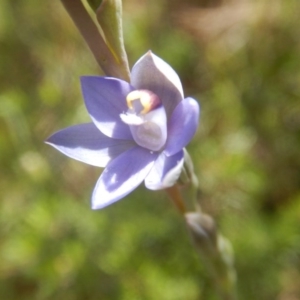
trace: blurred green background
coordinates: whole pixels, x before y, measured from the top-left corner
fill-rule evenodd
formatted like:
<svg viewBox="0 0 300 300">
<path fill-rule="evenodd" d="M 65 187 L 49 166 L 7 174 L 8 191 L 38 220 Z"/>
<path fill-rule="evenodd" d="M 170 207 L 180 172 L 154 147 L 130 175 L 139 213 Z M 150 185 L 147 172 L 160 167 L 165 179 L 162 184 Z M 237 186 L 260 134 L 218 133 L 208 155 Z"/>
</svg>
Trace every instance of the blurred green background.
<svg viewBox="0 0 300 300">
<path fill-rule="evenodd" d="M 181 218 L 164 192 L 147 191 L 143 185 L 125 199 L 100 211 L 90 210 L 90 195 L 101 170 L 67 158 L 42 142 L 50 135 L 61 128 L 89 120 L 80 92 L 79 79 L 80 75 L 101 74 L 91 54 L 59 1 L 17 0 L 2 0 L 0 10 L 0 157 L 1 164 L 0 202 L 0 299 L 42 299 L 175 300 L 216 299 L 207 271 L 199 260 L 192 246 Z M 222 233 L 231 240 L 235 252 L 239 299 L 300 300 L 300 43 L 299 0 L 230 0 L 158 0 L 125 0 L 123 4 L 125 43 L 131 65 L 149 49 L 171 64 L 181 77 L 186 95 L 199 99 L 201 106 L 201 120 L 199 129 L 188 149 L 193 159 L 203 195 L 202 204 L 204 210 L 214 216 Z"/>
</svg>

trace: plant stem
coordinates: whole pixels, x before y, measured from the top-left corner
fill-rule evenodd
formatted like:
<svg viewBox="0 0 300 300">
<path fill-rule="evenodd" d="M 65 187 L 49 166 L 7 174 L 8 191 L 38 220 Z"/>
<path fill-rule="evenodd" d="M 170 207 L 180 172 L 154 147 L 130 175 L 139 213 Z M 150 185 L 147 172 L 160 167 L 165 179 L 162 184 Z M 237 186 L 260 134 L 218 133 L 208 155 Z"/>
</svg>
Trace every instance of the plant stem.
<svg viewBox="0 0 300 300">
<path fill-rule="evenodd" d="M 175 185 L 171 187 L 166 189 L 166 191 L 169 197 L 172 201 L 180 213 L 183 215 L 186 213 L 186 210 L 183 198 L 182 197 L 181 193 L 177 184 L 175 184 Z"/>
</svg>

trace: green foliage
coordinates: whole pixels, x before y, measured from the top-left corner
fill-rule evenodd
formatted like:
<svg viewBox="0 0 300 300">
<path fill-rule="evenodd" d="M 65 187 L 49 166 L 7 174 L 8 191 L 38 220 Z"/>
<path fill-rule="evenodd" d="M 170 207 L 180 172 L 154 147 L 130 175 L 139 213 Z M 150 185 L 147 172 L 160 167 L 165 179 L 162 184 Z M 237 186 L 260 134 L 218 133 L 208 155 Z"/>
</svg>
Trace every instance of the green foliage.
<svg viewBox="0 0 300 300">
<path fill-rule="evenodd" d="M 96 13 L 97 20 L 102 30 L 106 40 L 106 44 L 107 44 L 115 59 L 120 68 L 124 69 L 124 73 L 128 73 L 129 78 L 129 70 L 128 61 L 124 45 L 123 33 L 122 16 L 122 0 L 107 0 L 102 3 L 97 10 Z"/>
<path fill-rule="evenodd" d="M 216 297 L 204 267 L 199 261 L 187 235 L 183 222 L 163 192 L 151 192 L 142 187 L 116 204 L 100 211 L 91 211 L 89 204 L 90 195 L 101 170 L 69 159 L 42 143 L 52 132 L 67 126 L 89 120 L 80 95 L 79 80 L 80 75 L 97 74 L 98 70 L 96 63 L 61 5 L 53 0 L 41 5 L 38 0 L 16 1 L 3 0 L 0 12 L 0 161 L 1 165 L 0 196 L 0 299 L 62 299 L 66 300 L 83 299 L 131 300 L 135 299 L 190 300 L 203 299 L 212 300 Z M 204 210 L 215 217 L 223 234 L 232 242 L 236 258 L 239 298 L 245 300 L 300 299 L 300 228 L 299 224 L 300 208 L 300 56 L 299 0 L 275 1 L 271 8 L 268 1 L 243 1 L 244 10 L 233 6 L 216 14 L 218 1 L 150 1 L 124 0 L 124 31 L 126 47 L 131 64 L 149 49 L 174 66 L 183 81 L 185 94 L 199 99 L 201 106 L 201 127 L 188 149 L 193 159 L 203 193 L 202 205 Z M 208 3 L 215 3 L 214 8 L 207 8 Z"/>
<path fill-rule="evenodd" d="M 87 0 L 87 1 L 91 8 L 95 11 L 99 8 L 103 1 L 104 0 Z"/>
</svg>

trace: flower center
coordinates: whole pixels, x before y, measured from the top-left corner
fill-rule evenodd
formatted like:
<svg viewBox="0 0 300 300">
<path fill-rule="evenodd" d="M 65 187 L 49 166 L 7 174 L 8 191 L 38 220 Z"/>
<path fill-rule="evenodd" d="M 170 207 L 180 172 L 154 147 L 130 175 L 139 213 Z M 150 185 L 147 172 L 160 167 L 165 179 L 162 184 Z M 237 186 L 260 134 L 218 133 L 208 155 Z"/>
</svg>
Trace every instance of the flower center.
<svg viewBox="0 0 300 300">
<path fill-rule="evenodd" d="M 152 151 L 157 151 L 161 150 L 165 143 L 167 138 L 167 129 L 166 122 L 167 122 L 165 110 L 161 103 L 161 101 L 157 95 L 150 91 L 146 90 L 137 90 L 128 94 L 126 99 L 128 108 L 128 112 L 120 114 L 120 117 L 124 123 L 128 124 L 135 142 L 139 145 Z"/>
<path fill-rule="evenodd" d="M 137 113 L 145 114 L 156 108 L 161 105 L 161 102 L 158 96 L 152 92 L 147 90 L 136 90 L 129 93 L 126 98 L 128 108 L 136 112 Z"/>
</svg>

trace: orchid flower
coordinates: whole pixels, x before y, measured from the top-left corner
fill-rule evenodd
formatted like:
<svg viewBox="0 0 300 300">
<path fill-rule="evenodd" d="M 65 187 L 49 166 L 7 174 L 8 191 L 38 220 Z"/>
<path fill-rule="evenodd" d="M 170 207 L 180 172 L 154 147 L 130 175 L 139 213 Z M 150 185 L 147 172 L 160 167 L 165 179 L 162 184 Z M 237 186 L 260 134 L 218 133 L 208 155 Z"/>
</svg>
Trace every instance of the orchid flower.
<svg viewBox="0 0 300 300">
<path fill-rule="evenodd" d="M 91 165 L 105 168 L 100 177 L 94 189 L 92 196 L 92 209 L 100 209 L 126 196 L 144 181 L 147 188 L 153 190 L 165 189 L 175 184 L 180 175 L 184 160 L 183 148 L 188 144 L 196 132 L 199 116 L 199 105 L 195 99 L 183 97 L 182 85 L 178 76 L 171 66 L 149 51 L 137 61 L 132 70 L 130 83 L 116 78 L 95 76 L 85 76 L 81 78 L 82 92 L 87 110 L 93 122 L 72 126 L 57 132 L 50 136 L 46 142 L 69 157 Z"/>
</svg>

